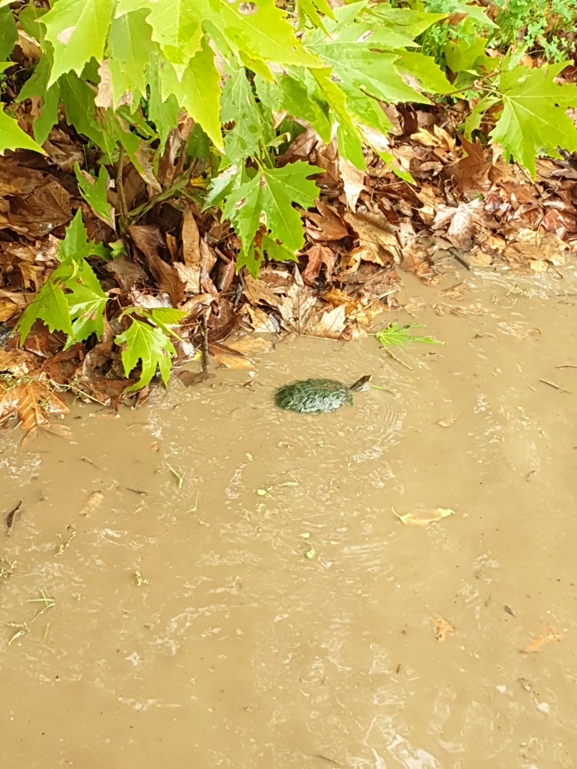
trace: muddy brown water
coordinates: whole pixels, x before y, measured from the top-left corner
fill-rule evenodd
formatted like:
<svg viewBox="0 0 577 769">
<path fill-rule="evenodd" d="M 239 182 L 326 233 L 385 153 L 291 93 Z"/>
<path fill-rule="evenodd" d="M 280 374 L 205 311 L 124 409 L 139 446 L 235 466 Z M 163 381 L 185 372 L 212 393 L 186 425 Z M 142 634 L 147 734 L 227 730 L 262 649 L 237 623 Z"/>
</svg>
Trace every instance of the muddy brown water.
<svg viewBox="0 0 577 769">
<path fill-rule="evenodd" d="M 427 303 L 417 316 L 444 347 L 413 346 L 394 351 L 405 366 L 389 357 L 372 338 L 346 345 L 307 338 L 289 339 L 258 360 L 254 373 L 218 371 L 215 379 L 189 390 L 177 384 L 155 395 L 147 407 L 112 418 L 91 405 L 76 405 L 68 419 L 76 442 L 44 439 L 23 453 L 17 431 L 2 435 L 0 510 L 6 513 L 22 500 L 8 536 L 3 521 L 0 604 L 0 761 L 7 768 L 157 769 L 164 768 L 303 769 L 560 769 L 577 766 L 577 509 L 577 280 L 570 270 L 564 278 L 511 279 L 466 275 L 467 293 L 459 301 L 408 280 L 406 291 Z M 331 376 L 351 382 L 367 372 L 395 394 L 374 389 L 355 396 L 355 404 L 332 415 L 306 416 L 280 412 L 271 406 L 272 388 L 298 377 Z M 440 506 L 456 513 L 422 528 L 402 524 L 396 514 Z M 465 308 L 465 315 L 435 314 L 434 303 Z M 440 641 L 435 636 L 440 618 L 455 628 Z"/>
</svg>

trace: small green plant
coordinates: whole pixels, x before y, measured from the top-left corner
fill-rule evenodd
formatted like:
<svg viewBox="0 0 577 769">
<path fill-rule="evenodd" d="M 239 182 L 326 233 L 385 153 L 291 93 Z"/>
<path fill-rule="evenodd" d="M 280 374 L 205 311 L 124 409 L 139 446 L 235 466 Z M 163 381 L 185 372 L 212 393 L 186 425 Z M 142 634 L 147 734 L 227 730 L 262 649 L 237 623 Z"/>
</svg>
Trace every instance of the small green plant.
<svg viewBox="0 0 577 769">
<path fill-rule="evenodd" d="M 41 320 L 51 332 L 59 331 L 67 334 L 66 349 L 79 342 L 86 341 L 93 333 L 99 341 L 104 334 L 106 309 L 109 300 L 87 258 L 93 256 L 105 259 L 109 257 L 108 250 L 88 240 L 80 211 L 78 211 L 66 231 L 65 239 L 60 242 L 56 256 L 60 263 L 21 316 L 17 328 L 20 338 L 20 345 L 24 343 L 36 321 Z M 172 357 L 177 353 L 170 338 L 180 339 L 172 327 L 178 325 L 185 313 L 177 309 L 169 308 L 146 309 L 139 307 L 127 307 L 117 317 L 118 324 L 129 319 L 129 324 L 124 331 L 115 337 L 116 344 L 122 347 L 122 363 L 126 377 L 140 364 L 140 377 L 126 392 L 131 392 L 140 389 L 149 383 L 158 371 L 166 385 L 170 373 Z"/>
<path fill-rule="evenodd" d="M 499 30 L 495 37 L 495 42 L 503 47 L 513 46 L 522 53 L 533 52 L 540 54 L 546 59 L 553 62 L 560 62 L 573 56 L 576 48 L 575 29 L 577 22 L 577 0 L 495 0 L 499 10 L 496 20 Z"/>
<path fill-rule="evenodd" d="M 385 328 L 375 334 L 376 339 L 383 347 L 394 346 L 403 346 L 411 342 L 416 342 L 433 345 L 442 345 L 445 343 L 430 336 L 415 335 L 410 332 L 415 329 L 425 328 L 420 324 L 411 324 L 401 327 L 396 322 L 392 322 Z"/>
</svg>

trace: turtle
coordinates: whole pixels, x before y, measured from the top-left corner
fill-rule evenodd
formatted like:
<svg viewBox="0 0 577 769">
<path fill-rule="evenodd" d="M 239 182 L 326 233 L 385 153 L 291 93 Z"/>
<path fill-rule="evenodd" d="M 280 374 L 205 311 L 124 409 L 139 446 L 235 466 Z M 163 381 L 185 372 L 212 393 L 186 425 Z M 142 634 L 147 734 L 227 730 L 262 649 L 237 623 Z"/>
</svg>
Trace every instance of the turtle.
<svg viewBox="0 0 577 769">
<path fill-rule="evenodd" d="M 274 398 L 275 405 L 281 409 L 294 411 L 300 413 L 329 413 L 335 411 L 345 404 L 353 405 L 352 392 L 359 392 L 369 389 L 371 376 L 365 375 L 349 386 L 337 380 L 327 379 L 310 379 L 298 381 L 282 386 L 275 391 Z"/>
</svg>

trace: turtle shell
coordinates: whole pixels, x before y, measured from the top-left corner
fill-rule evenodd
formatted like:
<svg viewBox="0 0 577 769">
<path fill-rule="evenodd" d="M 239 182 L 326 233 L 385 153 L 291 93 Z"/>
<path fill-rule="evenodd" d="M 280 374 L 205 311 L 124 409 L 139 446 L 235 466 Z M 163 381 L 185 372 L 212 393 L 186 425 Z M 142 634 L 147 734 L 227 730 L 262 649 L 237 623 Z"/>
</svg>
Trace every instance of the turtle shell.
<svg viewBox="0 0 577 769">
<path fill-rule="evenodd" d="M 275 405 L 281 409 L 294 411 L 300 413 L 329 413 L 338 409 L 346 403 L 352 405 L 353 401 L 350 388 L 337 380 L 325 379 L 309 379 L 282 386 L 277 389 L 274 396 Z"/>
</svg>

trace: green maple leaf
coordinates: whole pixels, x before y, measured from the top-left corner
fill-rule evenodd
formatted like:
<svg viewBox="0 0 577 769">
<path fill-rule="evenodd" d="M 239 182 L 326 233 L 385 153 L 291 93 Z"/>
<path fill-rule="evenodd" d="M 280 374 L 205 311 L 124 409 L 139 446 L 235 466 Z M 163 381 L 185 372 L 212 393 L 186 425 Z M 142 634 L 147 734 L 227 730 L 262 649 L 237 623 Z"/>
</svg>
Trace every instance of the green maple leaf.
<svg viewBox="0 0 577 769">
<path fill-rule="evenodd" d="M 259 148 L 266 143 L 264 121 L 260 113 L 244 68 L 238 68 L 228 79 L 222 92 L 222 105 L 220 119 L 223 124 L 234 123 L 234 127 L 226 133 L 224 144 L 225 155 L 232 162 L 238 162 L 249 157 L 255 157 L 259 152 Z M 268 132 L 272 135 L 271 126 Z"/>
<path fill-rule="evenodd" d="M 147 78 L 150 91 L 148 103 L 148 113 L 149 119 L 153 124 L 158 134 L 160 141 L 160 154 L 164 151 L 170 132 L 178 125 L 178 121 L 180 110 L 177 99 L 172 93 L 167 99 L 163 100 L 161 91 L 160 68 L 159 56 L 153 56 L 149 64 L 147 71 Z"/>
<path fill-rule="evenodd" d="M 8 59 L 18 38 L 18 33 L 14 16 L 9 8 L 4 8 L 0 10 L 0 61 Z"/>
<path fill-rule="evenodd" d="M 100 339 L 104 332 L 104 310 L 108 299 L 91 267 L 86 261 L 82 260 L 78 266 L 78 270 L 73 280 L 67 280 L 66 285 L 70 292 L 65 295 L 69 310 L 69 316 L 72 321 L 72 332 L 69 336 L 65 348 L 66 349 L 76 342 L 85 340 L 94 332 Z"/>
<path fill-rule="evenodd" d="M 332 19 L 334 19 L 334 14 L 331 7 L 326 0 L 298 0 L 297 7 L 300 15 L 308 19 L 314 27 L 325 29 L 324 25 L 324 21 L 321 15 L 327 16 Z"/>
<path fill-rule="evenodd" d="M 81 211 L 78 210 L 69 226 L 67 227 L 64 239 L 59 243 L 58 248 L 57 255 L 60 261 L 64 262 L 68 259 L 75 262 L 78 262 L 93 253 L 94 243 L 88 240 L 87 231 L 84 225 Z"/>
<path fill-rule="evenodd" d="M 577 107 L 577 87 L 573 85 L 557 85 L 553 79 L 567 66 L 568 61 L 532 69 L 518 66 L 509 71 L 502 72 L 500 78 L 500 89 L 503 101 L 503 111 L 490 137 L 502 146 L 505 160 L 514 160 L 528 169 L 534 179 L 536 174 L 535 158 L 538 153 L 546 153 L 553 157 L 559 157 L 557 148 L 561 147 L 571 152 L 577 151 L 577 128 L 565 112 L 569 106 Z"/>
<path fill-rule="evenodd" d="M 395 64 L 396 68 L 402 73 L 415 77 L 419 82 L 423 88 L 432 93 L 444 94 L 454 91 L 454 87 L 449 81 L 442 70 L 436 62 L 429 56 L 424 55 L 418 52 L 400 52 L 399 56 Z"/>
<path fill-rule="evenodd" d="M 152 28 L 152 39 L 159 43 L 166 58 L 177 67 L 180 76 L 190 60 L 201 48 L 201 42 L 204 35 L 201 24 L 203 20 L 209 16 L 209 4 L 204 0 L 165 0 L 161 2 L 148 3 L 147 7 L 151 9 L 147 20 Z"/>
<path fill-rule="evenodd" d="M 210 16 L 213 23 L 224 35 L 233 49 L 242 51 L 257 60 L 270 61 L 281 64 L 298 65 L 313 67 L 322 66 L 314 54 L 305 50 L 295 35 L 295 30 L 287 20 L 285 13 L 275 6 L 275 0 L 260 0 L 250 4 L 252 12 L 247 13 L 245 9 L 246 3 L 236 3 L 221 2 L 217 11 L 215 2 L 211 3 L 212 12 Z"/>
<path fill-rule="evenodd" d="M 38 152 L 44 154 L 44 150 L 20 128 L 17 121 L 5 114 L 0 104 L 0 155 L 6 150 L 26 149 Z"/>
<path fill-rule="evenodd" d="M 65 109 L 67 122 L 75 127 L 79 133 L 83 134 L 101 148 L 105 141 L 101 130 L 95 119 L 95 93 L 88 83 L 77 76 L 73 71 L 62 76 L 58 83 Z"/>
<path fill-rule="evenodd" d="M 45 323 L 51 332 L 57 330 L 66 333 L 68 337 L 66 348 L 78 341 L 85 339 L 92 333 L 96 333 L 100 337 L 104 331 L 103 318 L 107 297 L 91 267 L 85 259 L 97 250 L 94 243 L 88 240 L 81 214 L 78 210 L 72 222 L 67 228 L 65 238 L 59 243 L 57 257 L 61 262 L 25 310 L 17 325 L 21 345 L 25 341 L 35 321 L 39 319 Z"/>
<path fill-rule="evenodd" d="M 115 229 L 114 215 L 112 207 L 108 201 L 107 196 L 109 184 L 109 176 L 105 167 L 101 165 L 99 171 L 98 178 L 95 180 L 91 175 L 86 172 L 82 172 L 77 162 L 74 165 L 74 170 L 79 187 L 82 196 L 90 206 L 96 215 L 113 229 Z"/>
<path fill-rule="evenodd" d="M 270 110 L 280 113 L 284 110 L 292 117 L 303 119 L 315 129 L 323 141 L 328 144 L 331 138 L 332 125 L 328 113 L 328 105 L 318 84 L 307 68 L 294 67 L 289 69 L 287 75 L 277 75 L 276 82 L 272 83 L 259 76 L 255 77 L 255 84 L 260 101 Z"/>
<path fill-rule="evenodd" d="M 93 57 L 98 61 L 102 61 L 107 36 L 112 18 L 114 4 L 112 0 L 57 0 L 49 12 L 42 17 L 42 22 L 46 28 L 46 39 L 53 45 L 54 59 L 49 85 L 53 84 L 63 74 L 73 70 L 79 76 L 85 66 Z"/>
<path fill-rule="evenodd" d="M 362 90 L 376 98 L 390 103 L 409 102 L 429 103 L 428 99 L 406 84 L 395 65 L 398 55 L 394 53 L 384 53 L 375 51 L 372 43 L 351 42 L 345 43 L 327 38 L 310 47 L 332 68 L 334 78 L 343 83 L 344 87 L 353 87 Z"/>
<path fill-rule="evenodd" d="M 244 251 L 249 248 L 259 227 L 264 223 L 269 230 L 272 240 L 282 243 L 288 251 L 294 253 L 302 248 L 304 241 L 301 218 L 298 212 L 291 204 L 296 203 L 305 208 L 310 207 L 318 196 L 319 190 L 316 184 L 308 178 L 322 170 L 301 160 L 280 168 L 263 168 L 250 180 L 231 192 L 224 207 L 223 216 L 230 219 L 242 241 Z"/>
<path fill-rule="evenodd" d="M 58 330 L 64 332 L 70 337 L 74 335 L 67 299 L 62 287 L 63 283 L 70 278 L 75 268 L 67 263 L 56 268 L 50 277 L 27 307 L 16 326 L 20 336 L 20 344 L 23 344 L 36 320 L 42 320 L 47 326 L 51 332 Z"/>
<path fill-rule="evenodd" d="M 132 322 L 126 331 L 114 338 L 117 345 L 127 345 L 122 352 L 122 361 L 125 374 L 127 378 L 141 360 L 141 374 L 139 380 L 126 391 L 128 392 L 136 391 L 147 385 L 159 370 L 164 384 L 167 383 L 171 367 L 171 357 L 176 355 L 176 351 L 170 339 L 161 328 L 152 326 L 133 317 Z"/>
<path fill-rule="evenodd" d="M 125 14 L 113 20 L 110 28 L 109 39 L 109 45 L 110 53 L 109 66 L 112 82 L 114 103 L 117 104 L 125 92 L 130 92 L 141 98 L 145 96 L 147 84 L 146 72 L 152 53 L 156 48 L 151 38 L 152 31 L 150 26 L 147 22 L 145 9 Z"/>
<path fill-rule="evenodd" d="M 377 17 L 386 28 L 391 32 L 395 32 L 406 40 L 413 42 L 415 38 L 421 34 L 432 25 L 446 18 L 447 13 L 431 13 L 415 10 L 408 8 L 392 8 L 387 4 L 382 4 L 374 7 L 369 12 L 371 16 Z"/>
<path fill-rule="evenodd" d="M 161 72 L 162 98 L 166 99 L 173 93 L 181 108 L 186 110 L 193 119 L 198 122 L 217 148 L 223 150 L 220 117 L 220 75 L 214 63 L 214 54 L 205 38 L 200 50 L 190 60 L 180 80 L 176 71 L 167 61 Z"/>
<path fill-rule="evenodd" d="M 41 145 L 46 141 L 52 129 L 58 122 L 58 113 L 61 97 L 60 85 L 56 83 L 48 89 L 51 66 L 50 56 L 45 54 L 39 61 L 32 74 L 18 94 L 16 101 L 20 103 L 32 97 L 40 97 L 42 101 L 42 108 L 40 113 L 33 122 L 34 139 Z"/>
</svg>

